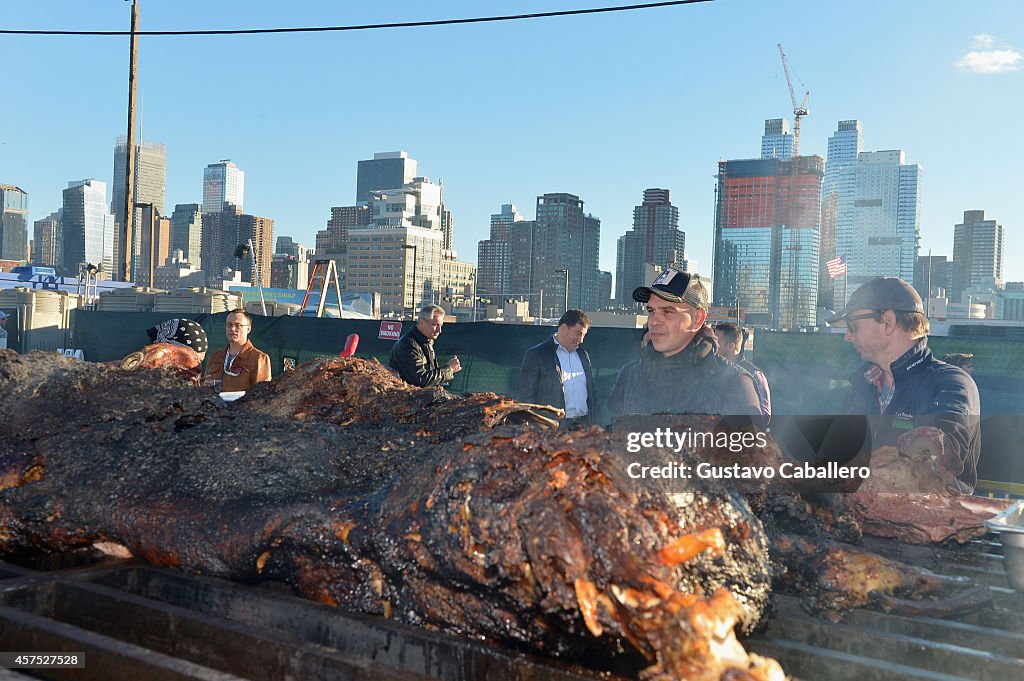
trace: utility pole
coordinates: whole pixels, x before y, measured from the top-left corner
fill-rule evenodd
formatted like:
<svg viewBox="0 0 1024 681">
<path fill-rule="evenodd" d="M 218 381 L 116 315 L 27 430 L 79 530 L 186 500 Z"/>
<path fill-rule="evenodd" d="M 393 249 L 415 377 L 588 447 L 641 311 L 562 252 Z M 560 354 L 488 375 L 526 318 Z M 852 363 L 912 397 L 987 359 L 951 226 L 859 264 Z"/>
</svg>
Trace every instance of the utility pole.
<svg viewBox="0 0 1024 681">
<path fill-rule="evenodd" d="M 131 281 L 131 256 L 133 232 L 134 202 L 135 122 L 135 103 L 137 68 L 137 46 L 138 12 L 137 0 L 132 0 L 131 17 L 129 85 L 128 106 L 127 145 L 125 176 L 125 217 L 121 236 L 123 245 L 120 267 L 122 281 Z"/>
<path fill-rule="evenodd" d="M 569 299 L 568 287 L 569 285 L 569 272 L 568 268 L 555 271 L 559 273 L 564 273 L 564 307 L 563 312 L 568 311 Z"/>
<path fill-rule="evenodd" d="M 930 302 L 932 294 L 932 249 L 929 249 L 928 258 L 927 286 L 926 301 L 926 317 L 930 318 Z"/>
</svg>

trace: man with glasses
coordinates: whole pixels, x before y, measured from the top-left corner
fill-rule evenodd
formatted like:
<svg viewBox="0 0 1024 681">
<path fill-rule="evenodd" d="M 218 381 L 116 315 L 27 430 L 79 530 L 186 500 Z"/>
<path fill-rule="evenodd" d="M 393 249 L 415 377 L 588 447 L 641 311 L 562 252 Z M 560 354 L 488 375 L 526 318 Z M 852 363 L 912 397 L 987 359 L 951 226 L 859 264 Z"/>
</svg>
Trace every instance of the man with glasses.
<svg viewBox="0 0 1024 681">
<path fill-rule="evenodd" d="M 225 328 L 229 346 L 217 350 L 208 357 L 204 379 L 204 385 L 211 385 L 223 392 L 246 391 L 258 382 L 271 380 L 271 367 L 268 355 L 255 348 L 248 339 L 252 320 L 250 315 L 242 309 L 235 309 L 227 315 Z"/>
<path fill-rule="evenodd" d="M 927 338 L 930 328 L 920 296 L 908 283 L 900 279 L 879 277 L 867 282 L 854 292 L 844 310 L 827 322 L 831 324 L 846 323 L 846 341 L 851 343 L 865 362 L 853 375 L 845 407 L 846 413 L 881 417 L 872 421 L 873 449 L 889 444 L 898 447 L 902 455 L 925 463 L 930 461 L 937 469 L 955 477 L 959 491 L 970 493 L 977 483 L 977 464 L 980 452 L 980 400 L 977 386 L 971 377 L 961 369 L 936 359 L 927 347 Z"/>
</svg>

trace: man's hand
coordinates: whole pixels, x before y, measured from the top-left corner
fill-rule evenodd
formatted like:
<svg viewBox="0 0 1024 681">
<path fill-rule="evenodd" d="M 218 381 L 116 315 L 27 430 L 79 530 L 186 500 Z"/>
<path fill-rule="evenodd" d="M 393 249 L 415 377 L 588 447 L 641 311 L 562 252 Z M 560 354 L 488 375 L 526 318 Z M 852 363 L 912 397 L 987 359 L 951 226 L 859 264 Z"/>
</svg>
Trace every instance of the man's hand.
<svg viewBox="0 0 1024 681">
<path fill-rule="evenodd" d="M 941 453 L 941 449 L 936 452 L 936 443 L 931 437 L 920 436 L 908 440 L 905 444 L 901 443 L 900 450 L 912 459 L 927 459 L 934 462 Z"/>
<path fill-rule="evenodd" d="M 460 361 L 457 356 L 453 356 L 446 365 L 455 373 L 460 371 L 462 367 Z"/>
<path fill-rule="evenodd" d="M 913 460 L 928 460 L 938 467 L 947 469 L 951 468 L 945 458 L 944 434 L 939 428 L 924 426 L 907 432 L 898 437 L 897 444 L 901 452 Z"/>
</svg>

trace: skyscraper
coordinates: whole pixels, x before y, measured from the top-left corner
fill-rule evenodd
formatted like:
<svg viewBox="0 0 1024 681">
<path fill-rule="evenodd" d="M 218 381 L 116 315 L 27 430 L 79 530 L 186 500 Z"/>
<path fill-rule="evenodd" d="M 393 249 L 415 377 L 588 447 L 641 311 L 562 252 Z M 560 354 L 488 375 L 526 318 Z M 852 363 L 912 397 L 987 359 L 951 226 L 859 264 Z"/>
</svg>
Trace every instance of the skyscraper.
<svg viewBox="0 0 1024 681">
<path fill-rule="evenodd" d="M 137 213 L 138 218 L 134 224 L 135 245 L 133 250 L 132 267 L 133 279 L 137 286 L 155 286 L 155 274 L 156 268 L 163 266 L 170 253 L 171 219 L 159 215 L 152 204 L 145 204 Z"/>
<path fill-rule="evenodd" d="M 16 261 L 25 260 L 28 256 L 28 236 L 26 216 L 28 212 L 28 196 L 25 191 L 12 185 L 0 184 L 0 259 Z"/>
<path fill-rule="evenodd" d="M 790 131 L 788 119 L 765 119 L 764 133 L 761 146 L 761 159 L 775 158 L 788 159 L 793 157 L 793 137 Z"/>
<path fill-rule="evenodd" d="M 268 286 L 273 252 L 273 228 L 274 222 L 272 218 L 243 214 L 230 202 L 223 211 L 215 213 L 203 213 L 201 260 L 210 282 L 222 277 L 226 268 L 240 271 L 242 280 L 253 284 L 257 281 L 253 276 L 251 257 L 264 286 Z M 242 260 L 235 257 L 238 246 L 247 245 L 251 238 L 255 251 Z"/>
<path fill-rule="evenodd" d="M 283 252 L 274 253 L 271 265 L 271 271 L 269 284 L 264 284 L 274 288 L 299 289 L 306 289 L 309 282 L 309 261 Z"/>
<path fill-rule="evenodd" d="M 617 248 L 615 297 L 617 305 L 622 308 L 631 308 L 638 304 L 632 300 L 632 293 L 635 288 L 649 284 L 645 275 L 648 263 L 660 270 L 669 267 L 681 268 L 685 245 L 685 234 L 678 229 L 679 209 L 671 203 L 669 189 L 644 189 L 642 204 L 634 208 L 632 230 L 620 237 Z"/>
<path fill-rule="evenodd" d="M 541 274 L 546 263 L 542 256 L 538 222 L 518 220 L 509 225 L 508 241 L 509 261 L 509 286 L 504 298 L 510 297 L 529 301 L 532 313 L 536 314 L 540 306 L 540 293 L 542 289 L 542 281 Z"/>
<path fill-rule="evenodd" d="M 62 228 L 63 257 L 62 264 L 63 274 L 77 277 L 83 264 L 101 265 L 107 273 L 114 273 L 113 251 L 115 222 L 114 216 L 106 211 L 106 184 L 93 178 L 69 183 L 68 188 L 63 191 Z"/>
<path fill-rule="evenodd" d="M 838 121 L 837 131 L 828 139 L 827 158 L 822 186 L 821 253 L 819 275 L 819 306 L 831 309 L 840 309 L 843 305 L 835 295 L 835 279 L 829 276 L 825 263 L 839 256 L 846 257 L 846 253 L 837 251 L 837 234 L 841 229 L 845 234 L 852 229 L 857 161 L 857 156 L 863 149 L 862 129 L 859 120 Z M 842 282 L 847 289 L 845 277 Z"/>
<path fill-rule="evenodd" d="M 914 277 L 912 284 L 923 298 L 937 297 L 940 288 L 944 297 L 948 297 L 952 288 L 952 264 L 945 255 L 919 255 L 916 263 Z"/>
<path fill-rule="evenodd" d="M 912 282 L 917 257 L 920 228 L 921 165 L 905 163 L 904 152 L 899 149 L 873 152 L 859 152 L 855 171 L 852 221 L 840 220 L 837 225 L 837 254 L 845 256 L 847 264 L 847 297 L 866 281 L 879 276 L 898 277 Z"/>
<path fill-rule="evenodd" d="M 751 323 L 792 328 L 816 323 L 819 256 L 820 195 L 825 160 L 818 156 L 803 156 L 786 160 L 776 158 L 720 161 L 719 165 L 714 252 L 714 305 L 742 308 Z"/>
<path fill-rule="evenodd" d="M 141 220 L 141 209 L 138 204 L 152 204 L 158 215 L 165 215 L 166 148 L 164 144 L 142 141 L 135 150 L 133 205 L 136 206 L 132 221 Z M 116 262 L 120 263 L 123 246 L 122 242 L 126 208 L 125 197 L 125 171 L 128 149 L 126 136 L 119 136 L 116 141 L 114 150 L 111 212 L 114 216 L 117 233 L 114 243 L 112 259 Z M 136 247 L 139 243 L 137 234 L 133 234 L 133 241 Z"/>
<path fill-rule="evenodd" d="M 183 257 L 192 268 L 196 270 L 202 269 L 201 256 L 202 232 L 203 227 L 202 214 L 202 205 L 192 203 L 188 204 L 177 204 L 171 217 L 170 251 L 180 250 Z"/>
<path fill-rule="evenodd" d="M 317 231 L 315 247 L 317 251 L 343 248 L 347 245 L 349 229 L 363 227 L 370 225 L 372 221 L 372 211 L 368 203 L 356 206 L 331 207 L 331 217 L 327 224 L 327 229 Z"/>
<path fill-rule="evenodd" d="M 601 298 L 598 263 L 600 236 L 600 219 L 583 211 L 584 202 L 577 196 L 566 193 L 550 193 L 537 197 L 536 218 L 537 239 L 533 253 L 534 294 L 544 290 L 543 310 L 540 305 L 540 297 L 531 300 L 531 312 L 546 317 L 559 317 L 564 310 L 567 296 L 569 308 L 597 311 Z M 566 296 L 566 279 L 568 279 L 568 295 Z"/>
<path fill-rule="evenodd" d="M 274 254 L 284 254 L 292 256 L 300 260 L 306 260 L 307 249 L 302 243 L 294 241 L 292 237 L 283 235 L 277 237 Z"/>
<path fill-rule="evenodd" d="M 244 212 L 244 183 L 245 173 L 229 160 L 224 159 L 217 163 L 211 163 L 204 170 L 202 212 L 207 213 L 221 212 L 228 203 L 236 206 L 240 212 Z"/>
<path fill-rule="evenodd" d="M 248 255 L 254 262 L 258 278 L 264 287 L 269 285 L 274 242 L 273 235 L 274 222 L 272 218 L 241 214 L 239 224 L 239 244 L 247 244 L 251 240 L 255 252 Z M 243 264 L 243 279 L 254 284 L 258 281 L 252 278 L 252 266 Z"/>
<path fill-rule="evenodd" d="M 1003 282 L 1004 248 L 1004 228 L 994 220 L 986 220 L 984 210 L 964 211 L 963 223 L 954 225 L 954 238 L 952 264 L 953 281 L 950 299 L 956 302 L 962 302 L 961 297 L 969 289 L 981 286 L 1001 289 Z"/>
<path fill-rule="evenodd" d="M 34 221 L 33 232 L 34 250 L 32 256 L 33 262 L 57 267 L 62 265 L 63 255 L 61 224 L 62 210 L 58 210 L 45 218 Z"/>
<path fill-rule="evenodd" d="M 358 162 L 357 173 L 357 187 L 356 204 L 369 203 L 374 193 L 388 190 L 399 189 L 412 181 L 417 174 L 417 161 L 408 157 L 405 151 L 375 153 L 372 160 L 362 160 Z"/>
<path fill-rule="evenodd" d="M 362 227 L 349 228 L 345 267 L 345 288 L 350 292 L 381 293 L 381 310 L 387 313 L 401 314 L 439 300 L 458 283 L 448 280 L 451 273 L 462 269 L 443 266 L 444 259 L 454 260 L 454 254 L 445 247 L 445 224 L 452 218 L 443 210 L 441 187 L 425 177 L 415 177 L 401 187 L 372 192 L 370 204 L 372 223 Z"/>
<path fill-rule="evenodd" d="M 482 296 L 500 299 L 515 291 L 510 287 L 511 253 L 509 239 L 511 226 L 522 219 L 514 204 L 503 204 L 500 213 L 491 215 L 489 239 L 478 242 L 478 278 L 477 286 Z"/>
</svg>

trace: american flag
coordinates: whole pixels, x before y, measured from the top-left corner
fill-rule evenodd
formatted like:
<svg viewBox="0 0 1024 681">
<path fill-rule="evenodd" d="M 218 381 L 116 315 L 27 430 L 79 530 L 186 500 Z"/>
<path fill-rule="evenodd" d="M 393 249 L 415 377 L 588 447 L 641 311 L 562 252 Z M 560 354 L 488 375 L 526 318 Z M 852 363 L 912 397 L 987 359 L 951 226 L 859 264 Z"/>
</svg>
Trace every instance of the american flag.
<svg viewBox="0 0 1024 681">
<path fill-rule="evenodd" d="M 840 256 L 826 262 L 826 266 L 831 279 L 833 279 L 847 272 L 847 268 L 845 256 Z"/>
</svg>

